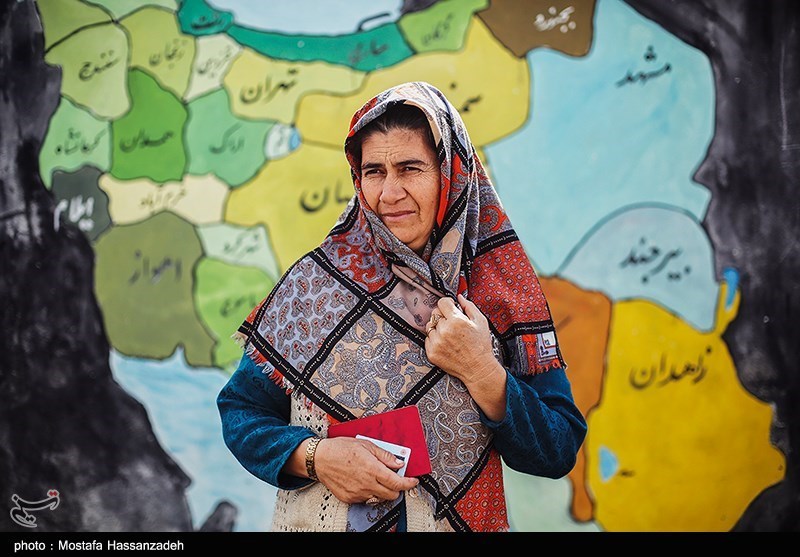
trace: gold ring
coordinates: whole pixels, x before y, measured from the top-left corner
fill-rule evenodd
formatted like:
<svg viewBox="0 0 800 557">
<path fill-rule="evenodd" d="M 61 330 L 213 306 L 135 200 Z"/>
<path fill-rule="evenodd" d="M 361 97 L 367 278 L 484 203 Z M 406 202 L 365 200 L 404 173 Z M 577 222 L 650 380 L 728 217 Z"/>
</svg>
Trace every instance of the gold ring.
<svg viewBox="0 0 800 557">
<path fill-rule="evenodd" d="M 369 505 L 375 505 L 379 503 L 380 501 L 380 499 L 378 497 L 374 496 L 366 500 L 365 503 Z"/>
<path fill-rule="evenodd" d="M 431 321 L 432 321 L 431 325 L 431 329 L 435 328 L 441 318 L 441 314 L 432 313 L 431 316 Z"/>
</svg>

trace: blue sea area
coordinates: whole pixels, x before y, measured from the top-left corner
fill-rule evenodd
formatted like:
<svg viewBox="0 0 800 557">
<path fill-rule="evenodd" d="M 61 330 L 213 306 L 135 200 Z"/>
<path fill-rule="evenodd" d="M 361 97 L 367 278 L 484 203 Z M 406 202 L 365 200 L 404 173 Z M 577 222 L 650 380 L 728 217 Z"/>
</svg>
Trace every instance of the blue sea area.
<svg viewBox="0 0 800 557">
<path fill-rule="evenodd" d="M 276 489 L 254 477 L 241 466 L 224 444 L 216 401 L 217 395 L 227 380 L 227 375 L 215 368 L 193 368 L 186 364 L 182 351 L 178 350 L 168 359 L 159 361 L 126 357 L 112 350 L 110 364 L 115 380 L 146 408 L 154 433 L 162 446 L 192 480 L 187 495 L 195 529 L 199 529 L 217 505 L 224 500 L 236 506 L 238 510 L 234 531 L 268 531 L 272 518 Z"/>
<path fill-rule="evenodd" d="M 259 2 L 251 0 L 207 0 L 210 6 L 220 11 L 232 13 L 235 23 L 253 29 L 270 32 L 277 32 L 288 35 L 343 35 L 376 27 L 397 20 L 402 13 L 403 2 L 399 0 L 327 0 L 323 2 L 316 0 L 294 0 L 290 2 Z"/>
</svg>

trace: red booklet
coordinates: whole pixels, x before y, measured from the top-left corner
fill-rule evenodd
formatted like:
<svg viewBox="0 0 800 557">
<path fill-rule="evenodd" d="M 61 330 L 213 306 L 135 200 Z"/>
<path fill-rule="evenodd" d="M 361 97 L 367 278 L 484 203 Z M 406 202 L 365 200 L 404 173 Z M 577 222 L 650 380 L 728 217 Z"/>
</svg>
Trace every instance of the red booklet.
<svg viewBox="0 0 800 557">
<path fill-rule="evenodd" d="M 409 476 L 419 476 L 431 473 L 431 464 L 419 411 L 416 405 L 410 405 L 365 417 L 329 425 L 328 437 L 354 437 L 358 434 L 411 448 L 411 452 L 405 475 Z"/>
</svg>

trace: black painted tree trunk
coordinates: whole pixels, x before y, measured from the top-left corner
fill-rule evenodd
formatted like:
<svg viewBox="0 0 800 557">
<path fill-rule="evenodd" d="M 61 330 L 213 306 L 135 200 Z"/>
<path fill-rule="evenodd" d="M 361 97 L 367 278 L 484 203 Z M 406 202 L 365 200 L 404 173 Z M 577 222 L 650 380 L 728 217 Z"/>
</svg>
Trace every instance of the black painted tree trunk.
<svg viewBox="0 0 800 557">
<path fill-rule="evenodd" d="M 0 267 L 0 325 L 0 479 L 0 508 L 6 516 L 0 528 L 12 531 L 110 532 L 121 531 L 192 531 L 192 521 L 185 493 L 190 480 L 158 443 L 144 408 L 113 380 L 109 364 L 109 346 L 94 293 L 94 254 L 85 236 L 73 226 L 54 224 L 54 201 L 39 177 L 38 155 L 46 129 L 59 98 L 60 70 L 44 63 L 42 30 L 34 0 L 0 2 Z M 32 513 L 36 528 L 18 526 L 8 518 L 14 496 L 30 502 L 45 499 L 50 490 L 58 490 L 59 506 Z"/>
<path fill-rule="evenodd" d="M 734 530 L 767 531 L 800 531 L 800 348 L 797 326 L 800 315 L 800 97 L 800 3 L 796 0 L 625 0 L 632 8 L 708 56 L 714 70 L 716 93 L 716 133 L 705 160 L 694 178 L 710 189 L 713 197 L 703 225 L 714 245 L 718 275 L 725 266 L 739 270 L 742 301 L 738 314 L 724 335 L 744 386 L 758 398 L 776 404 L 776 418 L 773 424 L 773 442 L 787 455 L 786 480 L 764 492 L 745 513 Z"/>
</svg>

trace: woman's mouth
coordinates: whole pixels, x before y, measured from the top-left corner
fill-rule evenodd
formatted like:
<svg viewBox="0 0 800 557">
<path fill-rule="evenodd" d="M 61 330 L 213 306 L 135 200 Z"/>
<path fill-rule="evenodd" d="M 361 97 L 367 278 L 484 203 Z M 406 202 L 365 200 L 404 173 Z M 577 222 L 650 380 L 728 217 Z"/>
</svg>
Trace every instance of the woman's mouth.
<svg viewBox="0 0 800 557">
<path fill-rule="evenodd" d="M 414 214 L 414 211 L 395 211 L 391 212 L 381 213 L 381 220 L 386 224 L 394 223 L 399 222 L 405 219 Z"/>
</svg>

